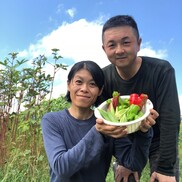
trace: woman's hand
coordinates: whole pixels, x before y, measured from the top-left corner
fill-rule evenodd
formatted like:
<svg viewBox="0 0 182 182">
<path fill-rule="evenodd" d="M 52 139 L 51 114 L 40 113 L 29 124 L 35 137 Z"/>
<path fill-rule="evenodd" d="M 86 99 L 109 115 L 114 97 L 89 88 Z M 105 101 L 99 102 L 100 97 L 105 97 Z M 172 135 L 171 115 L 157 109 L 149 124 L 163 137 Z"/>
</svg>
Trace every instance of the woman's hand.
<svg viewBox="0 0 182 182">
<path fill-rule="evenodd" d="M 141 122 L 140 129 L 142 132 L 146 132 L 157 122 L 155 120 L 159 115 L 157 111 L 153 109 L 151 109 L 150 112 L 149 116 L 144 120 Z"/>
<path fill-rule="evenodd" d="M 115 138 L 119 138 L 127 135 L 127 127 L 125 126 L 117 126 L 105 124 L 103 120 L 101 119 L 96 119 L 96 124 L 95 126 L 97 131 L 105 135 L 111 136 L 111 137 Z"/>
</svg>

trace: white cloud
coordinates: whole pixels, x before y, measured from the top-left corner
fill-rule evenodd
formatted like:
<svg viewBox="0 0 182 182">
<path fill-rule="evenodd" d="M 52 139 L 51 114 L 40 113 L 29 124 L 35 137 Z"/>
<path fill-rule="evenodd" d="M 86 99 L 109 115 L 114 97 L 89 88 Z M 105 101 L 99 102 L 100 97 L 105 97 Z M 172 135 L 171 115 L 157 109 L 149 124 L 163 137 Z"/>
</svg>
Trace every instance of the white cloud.
<svg viewBox="0 0 182 182">
<path fill-rule="evenodd" d="M 66 13 L 72 18 L 75 16 L 76 10 L 75 8 L 71 8 L 71 9 L 66 10 Z"/>
<path fill-rule="evenodd" d="M 22 51 L 19 55 L 24 54 L 22 55 L 26 55 L 30 57 L 36 57 L 42 54 L 49 56 L 51 55 L 51 49 L 56 48 L 60 49 L 60 53 L 65 59 L 61 60 L 63 61 L 67 58 L 77 61 L 90 59 L 91 60 L 96 61 L 100 66 L 104 66 L 109 63 L 102 49 L 101 44 L 102 44 L 101 39 L 101 32 L 102 26 L 100 22 L 101 21 L 96 20 L 95 22 L 89 22 L 84 19 L 80 19 L 80 20 L 74 22 L 69 24 L 70 23 L 65 22 L 59 27 L 58 28 L 42 38 L 42 39 L 38 40 L 36 44 L 31 44 L 27 50 Z"/>
<path fill-rule="evenodd" d="M 141 49 L 138 54 L 138 55 L 142 56 L 146 56 L 160 58 L 167 58 L 168 54 L 167 56 L 167 50 L 163 49 L 159 50 L 154 50 L 151 46 L 149 42 L 145 43 L 142 43 L 141 48 Z"/>
<path fill-rule="evenodd" d="M 22 50 L 24 51 L 19 52 L 18 56 L 23 57 L 28 57 L 28 51 L 26 50 Z"/>
<path fill-rule="evenodd" d="M 67 64 L 66 60 L 67 58 L 75 61 L 76 62 L 83 60 L 92 60 L 102 67 L 110 63 L 109 62 L 101 47 L 102 43 L 101 41 L 102 23 L 102 17 L 92 22 L 89 22 L 84 19 L 81 19 L 77 21 L 70 23 L 65 22 L 59 27 L 45 36 L 41 39 L 35 44 L 30 45 L 28 49 L 23 51 L 19 53 L 19 55 L 31 57 L 36 57 L 43 54 L 47 56 L 51 56 L 51 49 L 58 48 L 60 51 L 61 56 L 63 56 L 62 63 Z M 53 94 L 55 98 L 61 94 L 65 94 L 67 89 L 66 82 L 67 76 L 69 69 L 66 71 L 62 70 L 57 73 L 56 78 L 56 82 L 60 83 L 59 85 L 55 85 Z M 167 50 L 155 50 L 151 47 L 150 43 L 142 43 L 141 49 L 139 55 L 151 56 L 161 58 L 167 58 Z M 47 73 L 52 73 L 51 69 L 49 67 L 45 69 Z M 182 96 L 179 95 L 181 108 L 182 108 Z"/>
</svg>

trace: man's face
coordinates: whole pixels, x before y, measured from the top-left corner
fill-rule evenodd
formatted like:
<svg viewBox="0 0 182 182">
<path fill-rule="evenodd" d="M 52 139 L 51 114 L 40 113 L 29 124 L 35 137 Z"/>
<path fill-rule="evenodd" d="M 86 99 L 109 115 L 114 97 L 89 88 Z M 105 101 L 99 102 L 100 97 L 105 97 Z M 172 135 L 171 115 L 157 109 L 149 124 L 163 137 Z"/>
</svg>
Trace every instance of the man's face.
<svg viewBox="0 0 182 182">
<path fill-rule="evenodd" d="M 137 54 L 140 49 L 141 39 L 138 40 L 135 33 L 133 28 L 129 26 L 119 26 L 121 27 L 116 27 L 108 29 L 104 32 L 103 37 L 103 46 L 102 46 L 110 62 L 119 68 L 124 68 L 129 66 L 133 64 L 136 58 Z"/>
</svg>

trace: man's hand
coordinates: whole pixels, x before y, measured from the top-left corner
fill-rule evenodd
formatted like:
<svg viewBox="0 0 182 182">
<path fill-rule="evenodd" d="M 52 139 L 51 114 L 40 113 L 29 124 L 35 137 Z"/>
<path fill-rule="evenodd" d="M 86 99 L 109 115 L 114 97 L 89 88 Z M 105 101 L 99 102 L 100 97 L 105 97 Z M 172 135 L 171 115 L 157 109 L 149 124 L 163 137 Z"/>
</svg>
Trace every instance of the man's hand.
<svg viewBox="0 0 182 182">
<path fill-rule="evenodd" d="M 97 131 L 105 135 L 111 136 L 111 137 L 115 138 L 119 138 L 127 135 L 127 127 L 125 126 L 117 126 L 105 124 L 103 120 L 101 119 L 96 119 L 96 124 L 95 126 Z"/>
<path fill-rule="evenodd" d="M 131 174 L 133 174 L 135 181 L 137 182 L 139 181 L 139 177 L 138 172 L 134 172 L 120 165 L 119 164 L 116 168 L 115 177 L 115 182 L 121 182 L 122 178 L 123 180 L 123 182 L 128 182 L 128 179 Z"/>
<path fill-rule="evenodd" d="M 149 116 L 144 120 L 141 122 L 140 129 L 142 132 L 146 132 L 156 123 L 155 119 L 159 116 L 158 112 L 153 109 L 151 109 L 150 112 Z"/>
<path fill-rule="evenodd" d="M 159 173 L 155 172 L 153 172 L 150 179 L 150 182 L 155 182 L 155 180 L 158 180 L 158 182 L 176 182 L 176 180 L 174 176 L 169 176 L 163 175 Z"/>
</svg>

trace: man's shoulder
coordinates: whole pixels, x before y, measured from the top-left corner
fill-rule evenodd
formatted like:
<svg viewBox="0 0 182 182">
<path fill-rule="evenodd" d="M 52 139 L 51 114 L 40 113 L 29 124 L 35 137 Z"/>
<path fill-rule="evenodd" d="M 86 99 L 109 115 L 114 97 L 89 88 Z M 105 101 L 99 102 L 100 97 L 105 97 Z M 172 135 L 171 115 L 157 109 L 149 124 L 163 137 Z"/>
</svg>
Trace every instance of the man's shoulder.
<svg viewBox="0 0 182 182">
<path fill-rule="evenodd" d="M 104 73 L 107 72 L 113 72 L 113 71 L 115 68 L 116 67 L 112 64 L 110 64 L 106 66 L 102 68 L 102 69 Z"/>
<path fill-rule="evenodd" d="M 165 67 L 170 67 L 171 68 L 172 67 L 170 63 L 168 63 L 170 62 L 164 59 L 152 57 L 142 56 L 141 55 L 142 61 L 144 64 L 148 64 L 152 66 L 156 65 L 154 66 Z"/>
</svg>

